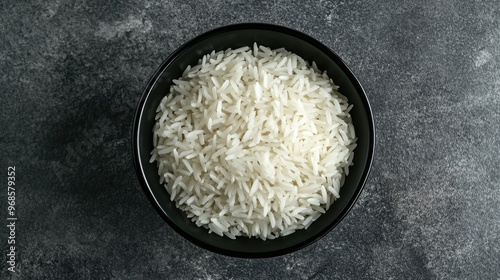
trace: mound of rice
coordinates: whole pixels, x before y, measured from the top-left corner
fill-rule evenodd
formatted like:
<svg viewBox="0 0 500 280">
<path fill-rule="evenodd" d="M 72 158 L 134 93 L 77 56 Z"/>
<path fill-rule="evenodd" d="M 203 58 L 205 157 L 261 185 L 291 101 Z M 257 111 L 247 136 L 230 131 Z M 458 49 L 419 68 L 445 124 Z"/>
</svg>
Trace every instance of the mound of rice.
<svg viewBox="0 0 500 280">
<path fill-rule="evenodd" d="M 325 72 L 321 73 L 314 62 L 310 65 L 299 56 L 284 49 L 272 49 L 254 44 L 252 48 L 247 47 L 211 53 L 204 56 L 196 66 L 187 68 L 179 79 L 173 81 L 169 94 L 164 97 L 157 111 L 151 162 L 157 161 L 160 180 L 170 195 L 170 199 L 197 225 L 205 227 L 211 232 L 233 238 L 237 236 L 259 237 L 264 240 L 287 235 L 299 229 L 308 228 L 339 196 L 340 189 L 352 163 L 353 151 L 356 146 L 355 132 L 349 113 L 351 107 L 344 96 L 337 92 L 338 88 Z"/>
</svg>

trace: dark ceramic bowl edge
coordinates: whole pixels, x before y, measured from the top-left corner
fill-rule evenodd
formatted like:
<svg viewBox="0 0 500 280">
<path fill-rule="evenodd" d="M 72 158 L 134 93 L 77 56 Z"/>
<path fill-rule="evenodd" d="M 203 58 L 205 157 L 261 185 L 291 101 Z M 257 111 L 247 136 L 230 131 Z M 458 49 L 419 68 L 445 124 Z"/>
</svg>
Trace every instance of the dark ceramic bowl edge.
<svg viewBox="0 0 500 280">
<path fill-rule="evenodd" d="M 163 61 L 161 65 L 157 68 L 142 94 L 134 117 L 134 122 L 132 130 L 132 147 L 134 166 L 142 188 L 151 204 L 162 218 L 176 232 L 189 241 L 202 248 L 223 255 L 242 258 L 266 258 L 279 256 L 294 252 L 304 248 L 314 243 L 331 231 L 334 228 L 345 218 L 352 208 L 363 190 L 371 170 L 373 159 L 373 155 L 375 148 L 375 128 L 372 110 L 367 95 L 356 76 L 341 58 L 335 52 L 325 45 L 307 34 L 301 32 L 284 26 L 262 23 L 239 23 L 216 28 L 203 33 L 186 42 L 179 47 Z M 279 250 L 260 253 L 240 252 L 219 248 L 203 242 L 188 234 L 178 227 L 175 223 L 171 221 L 163 210 L 154 196 L 145 177 L 142 164 L 140 160 L 138 132 L 145 103 L 153 87 L 163 71 L 174 59 L 194 42 L 202 40 L 218 33 L 245 28 L 246 29 L 268 29 L 275 30 L 289 34 L 302 39 L 310 43 L 323 52 L 332 54 L 334 60 L 352 80 L 353 84 L 362 95 L 362 100 L 365 106 L 368 119 L 370 133 L 368 159 L 360 180 L 359 186 L 355 193 L 349 201 L 348 206 L 342 210 L 341 214 L 336 218 L 334 222 L 312 237 L 296 245 Z"/>
</svg>

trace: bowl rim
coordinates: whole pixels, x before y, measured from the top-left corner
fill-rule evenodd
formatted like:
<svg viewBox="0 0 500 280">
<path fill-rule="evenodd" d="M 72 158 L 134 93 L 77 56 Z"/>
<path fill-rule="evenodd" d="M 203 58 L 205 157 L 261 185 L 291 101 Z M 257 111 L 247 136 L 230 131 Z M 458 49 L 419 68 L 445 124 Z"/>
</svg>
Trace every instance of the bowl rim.
<svg viewBox="0 0 500 280">
<path fill-rule="evenodd" d="M 304 33 L 291 28 L 279 25 L 264 23 L 238 23 L 218 27 L 202 33 L 187 41 L 171 53 L 159 66 L 151 77 L 142 93 L 135 112 L 132 130 L 132 150 L 134 165 L 137 175 L 143 190 L 154 208 L 167 224 L 183 237 L 196 245 L 209 251 L 228 256 L 244 258 L 264 258 L 280 256 L 294 252 L 304 248 L 316 242 L 328 233 L 340 223 L 350 211 L 359 197 L 365 185 L 372 166 L 375 148 L 375 127 L 372 110 L 366 93 L 356 76 L 341 58 L 331 49 L 316 39 Z M 367 117 L 369 133 L 368 140 L 368 158 L 356 190 L 346 206 L 334 220 L 318 233 L 295 245 L 274 251 L 260 252 L 244 252 L 226 249 L 215 246 L 202 241 L 184 231 L 170 219 L 157 200 L 146 178 L 141 160 L 139 142 L 139 129 L 145 107 L 144 106 L 154 86 L 168 65 L 181 53 L 195 43 L 201 41 L 217 34 L 246 29 L 269 30 L 278 32 L 302 39 L 330 57 L 342 70 L 346 74 L 353 85 L 360 95 L 361 100 L 364 104 Z"/>
</svg>

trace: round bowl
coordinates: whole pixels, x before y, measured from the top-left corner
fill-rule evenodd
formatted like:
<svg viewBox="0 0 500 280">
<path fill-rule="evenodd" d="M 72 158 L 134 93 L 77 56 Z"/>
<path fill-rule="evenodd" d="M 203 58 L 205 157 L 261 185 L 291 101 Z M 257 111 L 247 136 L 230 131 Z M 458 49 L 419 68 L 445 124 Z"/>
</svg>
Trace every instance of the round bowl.
<svg viewBox="0 0 500 280">
<path fill-rule="evenodd" d="M 133 152 L 135 167 L 143 189 L 150 201 L 163 219 L 178 233 L 196 245 L 217 253 L 239 257 L 269 257 L 281 255 L 295 251 L 315 242 L 339 224 L 354 204 L 363 188 L 371 166 L 374 147 L 374 128 L 371 110 L 365 92 L 354 75 L 341 59 L 332 50 L 313 38 L 300 32 L 284 27 L 266 24 L 236 24 L 215 29 L 198 36 L 180 47 L 161 64 L 149 82 L 140 100 L 136 113 L 133 128 Z M 339 92 L 346 96 L 354 106 L 350 113 L 358 139 L 353 160 L 354 165 L 350 167 L 350 173 L 340 191 L 340 198 L 335 201 L 327 212 L 310 225 L 308 229 L 299 230 L 290 235 L 264 241 L 257 238 L 238 237 L 234 240 L 214 234 L 209 234 L 207 229 L 196 226 L 169 198 L 167 191 L 159 182 L 156 162 L 149 163 L 150 153 L 153 149 L 152 130 L 155 123 L 155 112 L 162 98 L 168 93 L 173 79 L 179 78 L 188 65 L 194 66 L 203 55 L 211 52 L 246 46 L 252 46 L 254 42 L 274 49 L 283 47 L 310 62 L 315 61 L 321 71 L 326 70 L 329 76 L 340 87 Z"/>
</svg>

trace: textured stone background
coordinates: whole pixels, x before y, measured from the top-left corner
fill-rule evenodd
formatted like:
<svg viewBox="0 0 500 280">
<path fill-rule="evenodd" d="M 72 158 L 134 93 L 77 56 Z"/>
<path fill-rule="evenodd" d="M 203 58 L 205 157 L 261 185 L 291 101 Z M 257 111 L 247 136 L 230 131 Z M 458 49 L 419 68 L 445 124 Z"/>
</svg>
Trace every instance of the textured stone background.
<svg viewBox="0 0 500 280">
<path fill-rule="evenodd" d="M 3 1 L 0 10 L 0 164 L 3 186 L 0 195 L 2 219 L 6 217 L 6 168 L 16 165 L 18 216 L 18 273 L 6 273 L 7 228 L 1 225 L 0 242 L 3 255 L 0 278 L 25 279 L 281 279 L 499 279 L 500 275 L 500 60 L 500 3 L 496 1 L 401 1 L 397 0 L 365 1 L 150 1 L 47 0 L 43 1 Z M 267 260 L 248 260 L 225 257 L 200 249 L 180 237 L 156 214 L 139 186 L 131 160 L 130 137 L 134 108 L 149 77 L 162 60 L 189 38 L 213 28 L 236 22 L 264 22 L 285 25 L 313 36 L 337 52 L 353 70 L 365 88 L 372 104 L 376 123 L 378 144 L 373 169 L 361 198 L 345 220 L 322 240 L 296 253 Z"/>
</svg>

